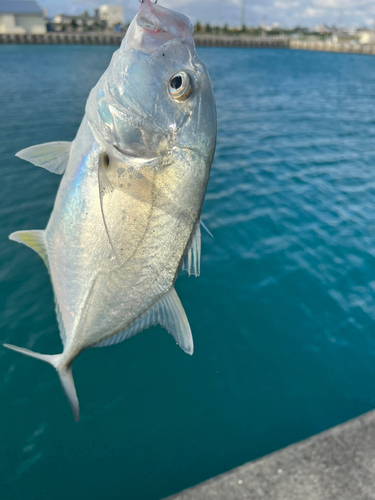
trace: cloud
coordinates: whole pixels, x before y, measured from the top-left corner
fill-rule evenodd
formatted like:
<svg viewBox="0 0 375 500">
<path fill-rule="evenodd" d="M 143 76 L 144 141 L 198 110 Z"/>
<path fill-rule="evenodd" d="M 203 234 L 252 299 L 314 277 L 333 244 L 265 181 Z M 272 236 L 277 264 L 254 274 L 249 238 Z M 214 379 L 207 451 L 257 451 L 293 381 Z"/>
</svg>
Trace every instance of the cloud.
<svg viewBox="0 0 375 500">
<path fill-rule="evenodd" d="M 286 10 L 291 8 L 295 8 L 299 6 L 301 2 L 297 1 L 280 1 L 276 0 L 273 5 L 275 6 L 273 7 L 280 9 L 284 9 Z"/>
<path fill-rule="evenodd" d="M 303 12 L 299 14 L 299 17 L 304 18 L 318 18 L 323 16 L 324 14 L 324 10 L 322 9 L 317 9 L 309 7 L 307 7 Z"/>
<path fill-rule="evenodd" d="M 196 3 L 196 0 L 178 0 L 178 6 L 177 8 L 176 1 L 172 0 L 165 0 L 161 2 L 158 2 L 164 7 L 169 8 L 167 9 L 177 10 L 182 7 L 187 5 Z M 205 3 L 209 4 L 216 3 L 218 2 L 215 0 L 201 0 L 201 3 Z M 230 3 L 235 4 L 239 4 L 241 0 L 230 0 L 229 4 Z"/>
<path fill-rule="evenodd" d="M 314 6 L 321 7 L 325 9 L 335 9 L 356 8 L 359 6 L 364 6 L 368 5 L 369 6 L 374 5 L 374 1 L 364 0 L 313 0 L 312 3 Z"/>
</svg>

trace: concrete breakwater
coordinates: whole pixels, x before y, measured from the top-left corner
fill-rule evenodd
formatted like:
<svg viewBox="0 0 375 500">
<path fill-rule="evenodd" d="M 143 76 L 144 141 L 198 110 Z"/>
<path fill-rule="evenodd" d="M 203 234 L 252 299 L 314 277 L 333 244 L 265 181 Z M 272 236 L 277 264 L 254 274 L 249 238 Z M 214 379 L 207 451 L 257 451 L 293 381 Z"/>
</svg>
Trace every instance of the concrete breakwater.
<svg viewBox="0 0 375 500">
<path fill-rule="evenodd" d="M 195 34 L 194 39 L 197 46 L 224 47 L 242 47 L 265 48 L 289 48 L 290 43 L 288 37 L 260 37 L 242 36 L 220 35 L 199 35 Z"/>
<path fill-rule="evenodd" d="M 97 45 L 120 45 L 123 35 L 123 34 L 108 33 L 110 34 L 102 33 L 68 33 L 51 32 L 44 34 L 0 34 L 0 44 L 74 44 Z"/>
<path fill-rule="evenodd" d="M 100 33 L 65 33 L 51 32 L 44 34 L 0 34 L 0 44 L 77 44 L 100 45 L 120 45 L 124 34 Z M 226 47 L 252 47 L 275 48 L 289 48 L 289 42 L 288 38 L 282 37 L 261 37 L 213 35 L 195 35 L 195 41 L 197 46 Z"/>
<path fill-rule="evenodd" d="M 357 43 L 322 41 L 298 40 L 292 40 L 286 37 L 262 37 L 219 35 L 206 35 L 196 34 L 194 38 L 197 46 L 210 47 L 241 47 L 264 48 L 276 48 L 348 53 L 375 55 L 375 44 L 362 45 Z M 72 44 L 95 45 L 120 45 L 124 35 L 122 34 L 94 32 L 90 33 L 72 33 L 50 32 L 45 34 L 0 34 L 0 44 Z"/>
<path fill-rule="evenodd" d="M 341 42 L 323 41 L 295 40 L 290 40 L 289 45 L 290 49 L 302 50 L 323 51 L 330 52 L 353 53 L 360 54 L 375 55 L 375 44 L 366 44 L 362 45 L 358 43 Z"/>
</svg>

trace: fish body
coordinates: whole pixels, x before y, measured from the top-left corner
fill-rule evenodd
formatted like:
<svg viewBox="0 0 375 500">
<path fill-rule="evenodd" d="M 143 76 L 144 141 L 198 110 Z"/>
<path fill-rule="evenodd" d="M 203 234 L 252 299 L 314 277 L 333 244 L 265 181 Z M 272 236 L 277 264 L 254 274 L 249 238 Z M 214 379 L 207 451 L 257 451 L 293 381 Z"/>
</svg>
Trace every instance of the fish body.
<svg viewBox="0 0 375 500">
<path fill-rule="evenodd" d="M 56 368 L 75 417 L 79 419 L 79 407 L 71 370 L 72 362 L 84 349 L 118 343 L 153 324 L 160 324 L 168 330 L 186 353 L 193 354 L 193 343 L 188 320 L 173 286 L 181 266 L 195 275 L 199 275 L 200 243 L 200 229 L 199 220 L 215 148 L 216 132 L 216 115 L 213 91 L 207 71 L 196 54 L 190 22 L 183 16 L 146 0 L 131 24 L 119 50 L 115 53 L 108 68 L 90 94 L 83 120 L 73 143 L 53 143 L 32 147 L 20 152 L 18 156 L 57 173 L 64 173 L 46 231 L 22 231 L 11 234 L 10 238 L 28 245 L 39 253 L 46 262 L 54 289 L 57 316 L 64 347 L 62 354 L 44 355 L 9 345 L 7 347 L 48 362 Z"/>
</svg>

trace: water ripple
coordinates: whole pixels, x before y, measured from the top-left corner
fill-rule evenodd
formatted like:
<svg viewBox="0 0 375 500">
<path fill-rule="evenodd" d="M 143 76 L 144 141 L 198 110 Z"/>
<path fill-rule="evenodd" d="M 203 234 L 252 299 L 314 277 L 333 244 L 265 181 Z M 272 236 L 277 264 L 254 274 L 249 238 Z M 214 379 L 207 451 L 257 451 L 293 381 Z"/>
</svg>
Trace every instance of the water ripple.
<svg viewBox="0 0 375 500">
<path fill-rule="evenodd" d="M 375 66 L 371 57 L 279 50 L 205 49 L 199 51 L 211 74 L 217 102 L 218 122 L 217 149 L 202 216 L 215 238 L 202 234 L 202 274 L 198 281 L 182 275 L 175 284 L 190 321 L 195 341 L 195 356 L 189 357 L 178 351 L 171 338 L 159 328 L 140 334 L 119 346 L 84 353 L 73 366 L 84 418 L 78 427 L 74 424 L 54 371 L 48 366 L 0 349 L 1 439 L 1 484 L 17 499 L 112 498 L 157 499 L 369 410 L 375 403 L 373 384 L 375 376 L 375 175 Z M 86 96 L 110 60 L 112 47 L 0 46 L 0 94 L 2 102 L 0 141 L 2 203 L 0 207 L 0 295 L 3 305 L 0 317 L 1 340 L 48 353 L 61 352 L 49 276 L 41 260 L 29 250 L 6 239 L 15 230 L 46 227 L 60 178 L 13 157 L 19 149 L 42 142 L 73 139 L 83 114 Z M 46 439 L 47 424 L 39 424 L 42 413 L 51 431 Z"/>
</svg>

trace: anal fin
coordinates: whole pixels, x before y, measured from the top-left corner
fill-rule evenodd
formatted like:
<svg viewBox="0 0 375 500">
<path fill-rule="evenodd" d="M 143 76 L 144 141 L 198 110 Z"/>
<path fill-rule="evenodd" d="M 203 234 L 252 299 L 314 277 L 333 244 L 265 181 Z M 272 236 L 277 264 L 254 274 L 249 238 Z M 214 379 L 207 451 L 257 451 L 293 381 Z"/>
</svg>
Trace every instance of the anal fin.
<svg viewBox="0 0 375 500">
<path fill-rule="evenodd" d="M 152 326 L 159 324 L 169 332 L 184 352 L 191 355 L 194 349 L 192 336 L 190 326 L 185 312 L 177 294 L 174 288 L 169 291 L 155 304 L 126 330 L 95 345 L 95 347 L 101 347 L 113 345 L 121 342 Z"/>
</svg>

